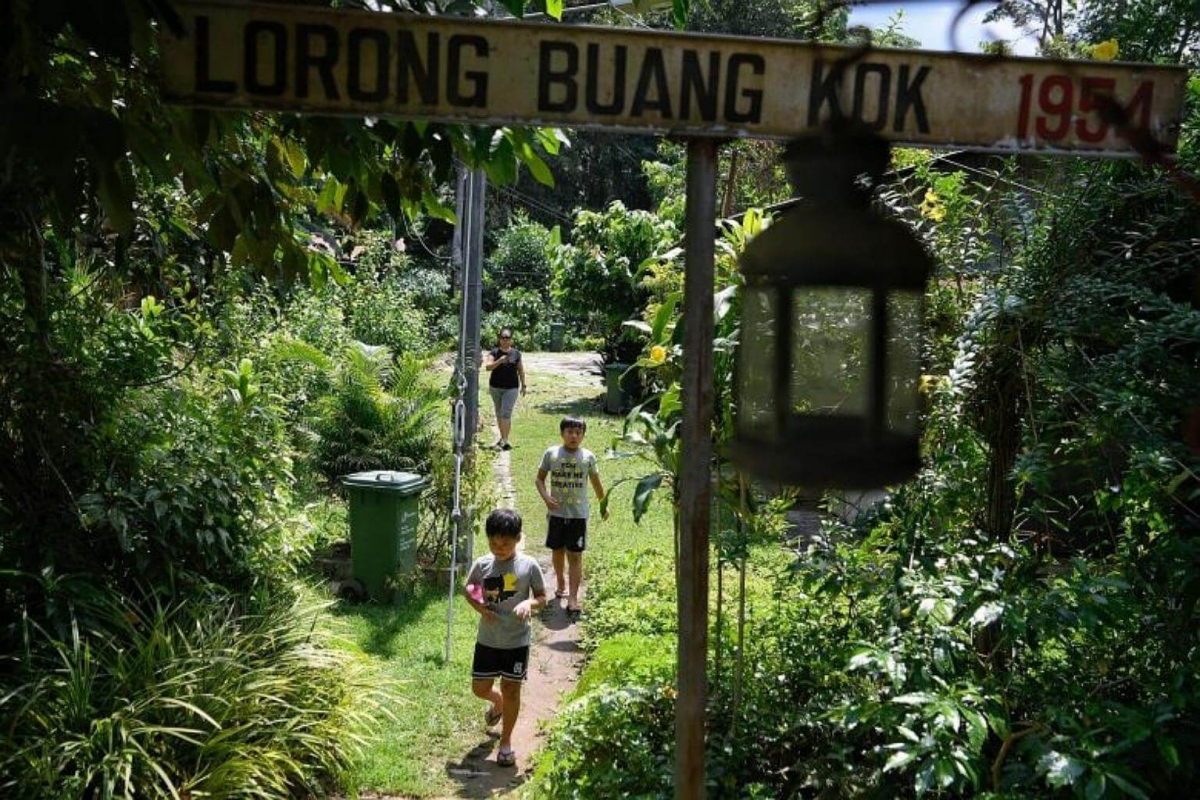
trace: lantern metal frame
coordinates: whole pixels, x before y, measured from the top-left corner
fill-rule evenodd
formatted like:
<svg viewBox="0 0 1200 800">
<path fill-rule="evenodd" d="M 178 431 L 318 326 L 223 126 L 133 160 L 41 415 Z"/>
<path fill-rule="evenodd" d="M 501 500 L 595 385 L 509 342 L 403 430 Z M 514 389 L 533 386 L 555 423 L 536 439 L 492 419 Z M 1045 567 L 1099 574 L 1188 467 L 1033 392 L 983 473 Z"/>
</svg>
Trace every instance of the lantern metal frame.
<svg viewBox="0 0 1200 800">
<path fill-rule="evenodd" d="M 919 441 L 914 424 L 909 432 L 889 424 L 888 383 L 894 368 L 888 358 L 890 300 L 900 294 L 916 304 L 918 320 L 932 260 L 905 223 L 883 216 L 873 208 L 862 175 L 877 185 L 889 163 L 890 145 L 873 134 L 830 127 L 822 134 L 793 142 L 784 153 L 790 179 L 803 198 L 746 246 L 739 262 L 747 286 L 743 298 L 742 335 L 735 368 L 735 392 L 738 413 L 730 456 L 735 464 L 750 474 L 792 485 L 865 489 L 897 483 L 912 476 L 919 467 Z M 795 408 L 793 336 L 794 304 L 799 292 L 843 288 L 869 297 L 866 323 L 865 408 L 861 413 L 812 413 Z M 743 397 L 753 384 L 745 382 L 749 348 L 764 349 L 749 339 L 747 302 L 759 291 L 772 302 L 773 348 L 765 355 L 773 361 L 771 373 L 761 383 L 771 397 Z M 746 421 L 751 399 L 759 409 L 770 407 L 774 416 L 765 432 Z M 919 374 L 904 377 L 916 413 Z"/>
</svg>

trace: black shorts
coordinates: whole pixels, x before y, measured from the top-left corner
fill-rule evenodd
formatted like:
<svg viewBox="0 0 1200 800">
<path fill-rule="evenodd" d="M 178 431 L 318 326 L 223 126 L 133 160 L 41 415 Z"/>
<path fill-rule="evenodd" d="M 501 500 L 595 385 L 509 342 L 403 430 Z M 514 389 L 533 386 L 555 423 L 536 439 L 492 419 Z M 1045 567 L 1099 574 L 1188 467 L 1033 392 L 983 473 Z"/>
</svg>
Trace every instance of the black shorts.
<svg viewBox="0 0 1200 800">
<path fill-rule="evenodd" d="M 548 549 L 555 550 L 564 548 L 570 552 L 582 552 L 586 549 L 587 527 L 587 518 L 565 518 L 553 516 L 548 516 L 548 530 L 545 545 Z"/>
<path fill-rule="evenodd" d="M 512 681 L 525 681 L 530 650 L 529 645 L 510 649 L 499 649 L 476 643 L 472 668 L 472 679 L 489 679 L 499 677 Z"/>
</svg>

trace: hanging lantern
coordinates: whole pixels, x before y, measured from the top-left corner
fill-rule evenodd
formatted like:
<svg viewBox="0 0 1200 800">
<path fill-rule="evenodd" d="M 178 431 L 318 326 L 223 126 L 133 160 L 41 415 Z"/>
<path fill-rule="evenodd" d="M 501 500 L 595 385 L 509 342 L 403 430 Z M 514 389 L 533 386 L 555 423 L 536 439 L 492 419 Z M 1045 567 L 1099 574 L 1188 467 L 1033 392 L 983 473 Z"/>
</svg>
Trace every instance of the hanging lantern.
<svg viewBox="0 0 1200 800">
<path fill-rule="evenodd" d="M 732 460 L 747 472 L 787 484 L 814 487 L 873 488 L 909 479 L 919 468 L 918 439 L 920 336 L 924 288 L 932 264 L 920 243 L 903 223 L 882 216 L 871 207 L 870 191 L 862 186 L 862 175 L 876 186 L 889 163 L 890 146 L 871 134 L 839 133 L 830 129 L 822 135 L 795 141 L 784 152 L 790 181 L 801 200 L 746 246 L 740 260 L 745 282 L 736 370 L 736 421 Z"/>
</svg>

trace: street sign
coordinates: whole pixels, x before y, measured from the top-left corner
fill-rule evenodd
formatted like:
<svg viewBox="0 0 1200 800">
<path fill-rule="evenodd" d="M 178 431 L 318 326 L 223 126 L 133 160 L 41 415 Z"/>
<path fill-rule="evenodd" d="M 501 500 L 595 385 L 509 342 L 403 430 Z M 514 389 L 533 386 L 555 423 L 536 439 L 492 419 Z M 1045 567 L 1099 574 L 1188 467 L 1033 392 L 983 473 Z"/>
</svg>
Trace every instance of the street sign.
<svg viewBox="0 0 1200 800">
<path fill-rule="evenodd" d="M 1170 152 L 1177 138 L 1186 74 L 1182 67 L 1015 58 L 898 50 L 865 50 L 778 40 L 555 24 L 543 24 L 214 1 L 180 5 L 187 36 L 162 35 L 164 94 L 173 103 L 210 107 L 402 118 L 495 125 L 538 125 L 698 136 L 789 139 L 814 131 L 834 114 L 859 119 L 894 143 L 1000 151 L 1030 151 L 1130 155 L 1134 150 L 1124 135 L 1097 113 L 1100 106 L 1146 131 Z"/>
</svg>

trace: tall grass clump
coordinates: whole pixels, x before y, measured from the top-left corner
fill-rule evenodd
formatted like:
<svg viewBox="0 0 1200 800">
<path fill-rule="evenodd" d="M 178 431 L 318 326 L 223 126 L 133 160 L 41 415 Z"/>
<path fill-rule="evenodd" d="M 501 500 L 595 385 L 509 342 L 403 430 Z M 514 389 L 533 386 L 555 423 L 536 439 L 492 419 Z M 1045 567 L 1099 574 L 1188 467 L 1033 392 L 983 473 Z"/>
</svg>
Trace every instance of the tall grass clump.
<svg viewBox="0 0 1200 800">
<path fill-rule="evenodd" d="M 215 589 L 181 603 L 154 596 L 136 604 L 118 595 L 99 591 L 72 610 L 67 631 L 54 632 L 26 620 L 23 651 L 7 658 L 0 680 L 0 795 L 18 797 L 93 798 L 174 797 L 291 797 L 299 794 L 322 795 L 344 774 L 368 727 L 371 691 L 361 669 L 346 655 L 313 641 L 313 611 L 275 601 L 244 609 L 236 598 Z"/>
</svg>

